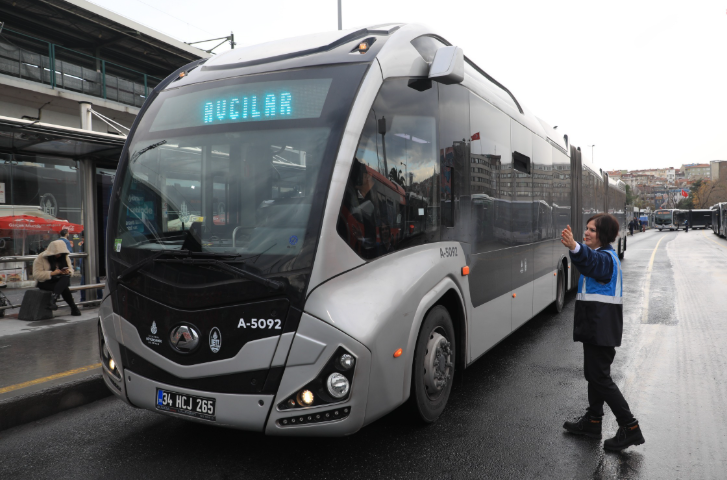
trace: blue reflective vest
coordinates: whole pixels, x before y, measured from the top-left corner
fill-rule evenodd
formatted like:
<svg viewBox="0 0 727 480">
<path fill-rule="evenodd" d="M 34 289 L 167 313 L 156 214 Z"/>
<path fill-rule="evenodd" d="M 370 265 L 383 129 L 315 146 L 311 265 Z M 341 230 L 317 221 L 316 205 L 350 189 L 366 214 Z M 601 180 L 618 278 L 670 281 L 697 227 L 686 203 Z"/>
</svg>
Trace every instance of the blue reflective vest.
<svg viewBox="0 0 727 480">
<path fill-rule="evenodd" d="M 613 270 L 610 281 L 606 283 L 602 283 L 593 278 L 581 275 L 578 284 L 578 291 L 576 299 L 573 337 L 575 341 L 602 346 L 620 346 L 623 332 L 623 298 L 621 265 L 616 252 L 611 249 L 603 249 L 597 253 L 610 255 L 613 263 Z"/>
</svg>

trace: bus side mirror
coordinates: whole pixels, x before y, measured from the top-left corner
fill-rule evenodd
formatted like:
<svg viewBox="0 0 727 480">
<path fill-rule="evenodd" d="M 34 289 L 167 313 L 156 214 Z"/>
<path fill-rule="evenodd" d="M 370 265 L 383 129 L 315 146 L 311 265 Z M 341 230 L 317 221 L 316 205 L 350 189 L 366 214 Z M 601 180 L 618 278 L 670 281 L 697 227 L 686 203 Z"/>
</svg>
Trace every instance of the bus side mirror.
<svg viewBox="0 0 727 480">
<path fill-rule="evenodd" d="M 443 84 L 460 84 L 464 79 L 464 58 L 463 51 L 460 47 L 452 46 L 440 47 L 436 52 L 429 71 L 428 78 Z"/>
</svg>

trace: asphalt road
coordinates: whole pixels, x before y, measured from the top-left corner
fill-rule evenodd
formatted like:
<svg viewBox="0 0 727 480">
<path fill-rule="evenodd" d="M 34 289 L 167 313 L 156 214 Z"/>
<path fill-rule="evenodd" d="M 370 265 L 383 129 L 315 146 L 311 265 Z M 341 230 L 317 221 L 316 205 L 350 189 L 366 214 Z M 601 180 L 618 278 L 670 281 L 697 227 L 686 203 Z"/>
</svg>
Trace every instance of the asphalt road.
<svg viewBox="0 0 727 480">
<path fill-rule="evenodd" d="M 569 435 L 562 430 L 562 421 L 581 414 L 587 405 L 581 344 L 572 342 L 573 294 L 562 314 L 537 316 L 463 372 L 458 372 L 448 407 L 435 425 L 424 427 L 412 422 L 401 408 L 349 437 L 329 439 L 294 439 L 271 437 L 200 425 L 135 409 L 111 398 L 0 433 L 0 478 L 291 478 L 558 478 L 592 478 L 687 479 L 724 478 L 727 459 L 727 412 L 723 406 L 727 391 L 727 360 L 723 346 L 727 344 L 727 242 L 706 231 L 668 232 L 652 231 L 629 238 L 624 268 L 625 314 L 624 340 L 611 371 L 641 424 L 647 443 L 618 454 L 603 452 L 602 441 Z M 617 428 L 613 417 L 607 409 L 603 431 L 608 437 Z"/>
</svg>

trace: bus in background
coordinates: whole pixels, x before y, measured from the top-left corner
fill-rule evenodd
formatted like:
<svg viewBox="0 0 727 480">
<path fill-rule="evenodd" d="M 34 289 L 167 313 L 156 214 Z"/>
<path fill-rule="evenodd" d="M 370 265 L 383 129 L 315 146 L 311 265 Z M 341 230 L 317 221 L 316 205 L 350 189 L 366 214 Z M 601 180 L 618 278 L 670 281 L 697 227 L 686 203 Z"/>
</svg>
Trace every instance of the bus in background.
<svg viewBox="0 0 727 480">
<path fill-rule="evenodd" d="M 560 241 L 560 231 L 567 224 L 580 236 L 590 215 L 608 212 L 618 217 L 621 229 L 613 247 L 621 257 L 626 249 L 626 200 L 624 183 L 612 181 L 564 134 L 524 109 L 511 93 L 437 33 L 419 25 L 388 24 L 284 40 L 230 51 L 186 66 L 167 78 L 150 93 L 127 139 L 110 199 L 106 258 L 110 273 L 97 324 L 104 382 L 113 394 L 129 405 L 187 420 L 275 435 L 338 436 L 351 434 L 405 403 L 427 424 L 437 420 L 448 402 L 456 370 L 467 367 L 543 310 L 562 311 L 567 290 L 576 286 L 577 273 Z"/>
<path fill-rule="evenodd" d="M 712 213 L 711 209 L 693 209 L 689 211 L 689 227 L 696 229 L 712 229 Z"/>
<path fill-rule="evenodd" d="M 678 210 L 674 209 L 661 209 L 655 211 L 654 219 L 655 227 L 661 231 L 664 229 L 674 230 L 677 229 L 678 231 L 677 214 Z"/>
<path fill-rule="evenodd" d="M 714 233 L 722 237 L 727 236 L 727 202 L 723 202 L 714 205 L 711 209 L 712 219 L 712 229 Z"/>
</svg>

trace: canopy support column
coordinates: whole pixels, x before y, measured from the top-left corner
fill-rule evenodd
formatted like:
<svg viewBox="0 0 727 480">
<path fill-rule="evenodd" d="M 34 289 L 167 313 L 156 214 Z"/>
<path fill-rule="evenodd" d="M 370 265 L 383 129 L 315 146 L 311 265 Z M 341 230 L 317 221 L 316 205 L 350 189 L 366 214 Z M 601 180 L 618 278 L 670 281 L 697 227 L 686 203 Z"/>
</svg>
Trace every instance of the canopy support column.
<svg viewBox="0 0 727 480">
<path fill-rule="evenodd" d="M 84 229 L 84 250 L 88 255 L 83 262 L 85 281 L 86 284 L 92 284 L 97 283 L 98 273 L 98 244 L 96 218 L 97 205 L 96 204 L 96 187 L 95 162 L 91 160 L 81 160 L 78 165 L 81 172 L 82 203 L 83 202 L 82 214 Z M 90 289 L 85 292 L 87 301 L 96 300 L 96 289 Z"/>
</svg>

